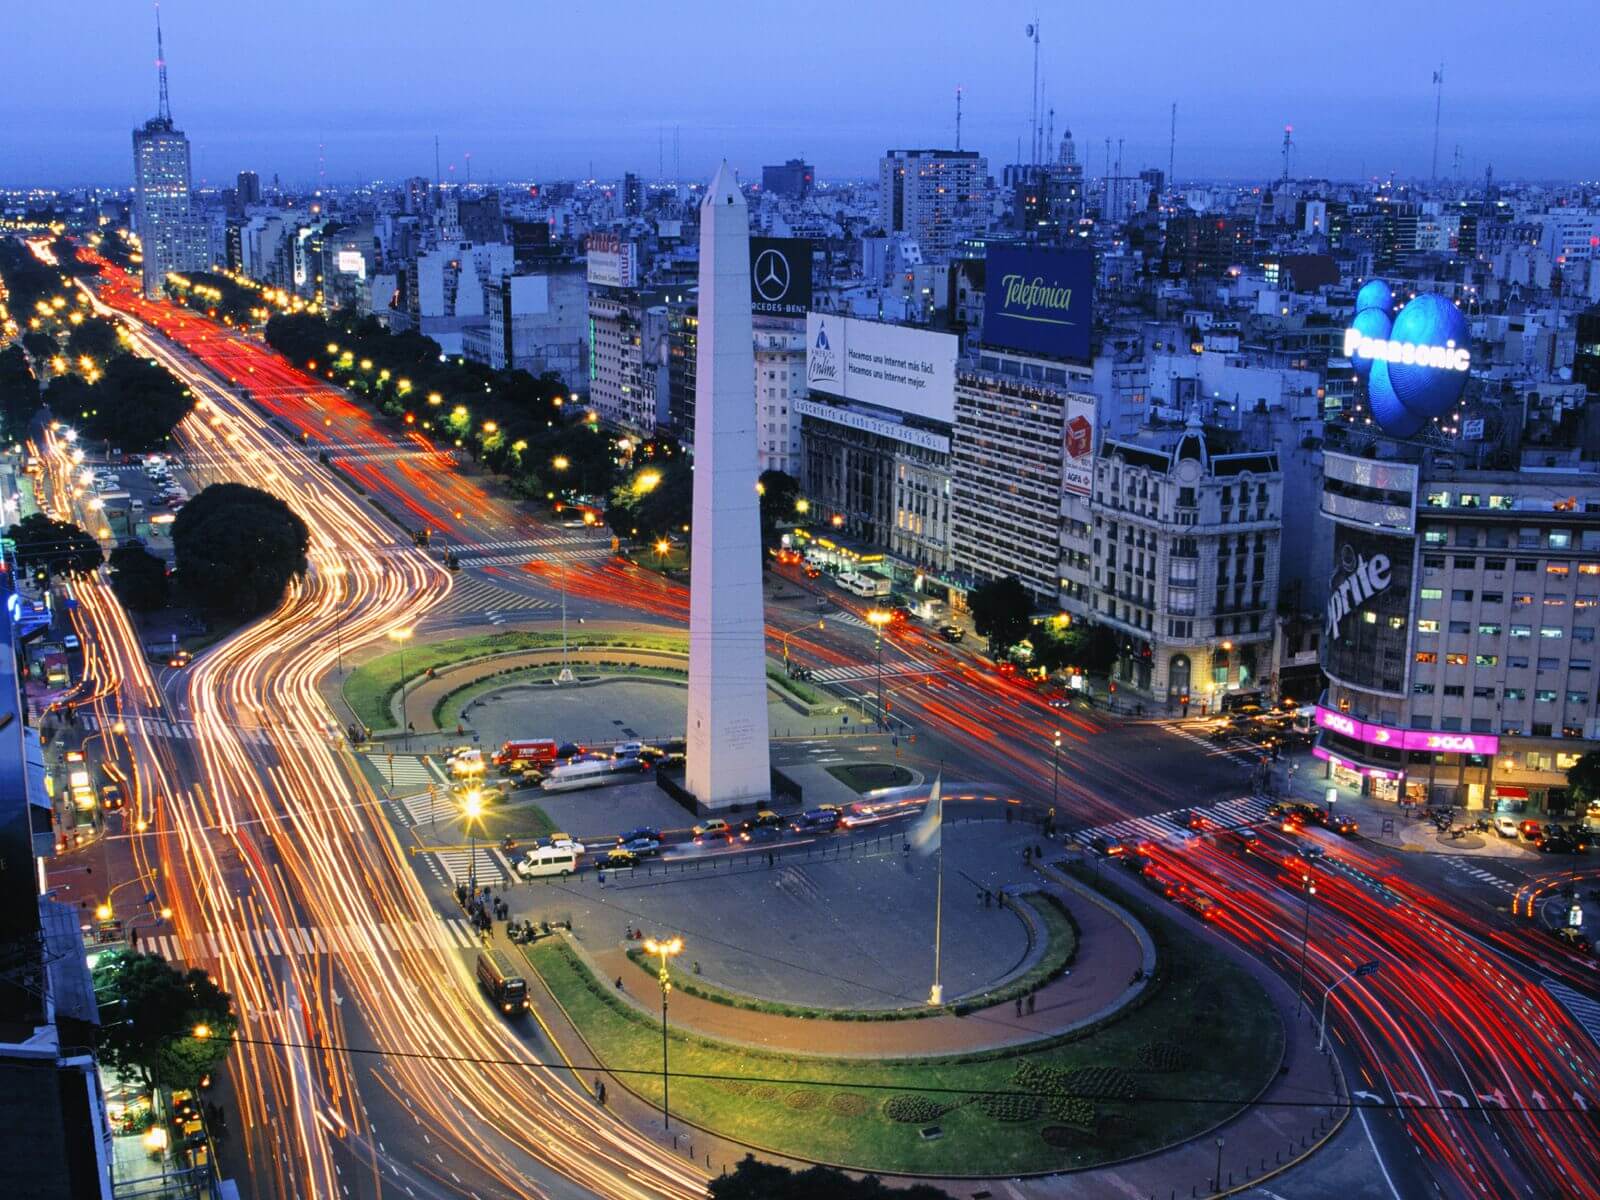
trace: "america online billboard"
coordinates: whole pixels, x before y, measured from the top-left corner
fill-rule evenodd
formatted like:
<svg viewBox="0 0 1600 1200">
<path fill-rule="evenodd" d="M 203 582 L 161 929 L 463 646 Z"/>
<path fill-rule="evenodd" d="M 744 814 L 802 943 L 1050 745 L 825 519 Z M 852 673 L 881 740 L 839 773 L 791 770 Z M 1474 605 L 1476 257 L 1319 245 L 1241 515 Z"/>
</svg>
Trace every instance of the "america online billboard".
<svg viewBox="0 0 1600 1200">
<path fill-rule="evenodd" d="M 958 353 L 958 338 L 953 334 L 813 312 L 807 314 L 807 384 L 810 388 L 902 413 L 950 424 L 954 421 L 955 366 Z"/>
<path fill-rule="evenodd" d="M 983 345 L 1056 358 L 1087 360 L 1091 357 L 1094 262 L 1092 253 L 1087 251 L 991 246 L 987 248 Z"/>
<path fill-rule="evenodd" d="M 1471 366 L 1471 332 L 1460 309 L 1446 297 L 1430 293 L 1415 296 L 1395 313 L 1395 300 L 1388 283 L 1375 279 L 1364 284 L 1357 293 L 1355 316 L 1345 332 L 1343 349 L 1358 375 L 1366 379 L 1369 405 L 1373 417 L 1388 434 L 1402 438 L 1415 436 L 1431 421 L 1445 416 L 1461 398 Z"/>
</svg>

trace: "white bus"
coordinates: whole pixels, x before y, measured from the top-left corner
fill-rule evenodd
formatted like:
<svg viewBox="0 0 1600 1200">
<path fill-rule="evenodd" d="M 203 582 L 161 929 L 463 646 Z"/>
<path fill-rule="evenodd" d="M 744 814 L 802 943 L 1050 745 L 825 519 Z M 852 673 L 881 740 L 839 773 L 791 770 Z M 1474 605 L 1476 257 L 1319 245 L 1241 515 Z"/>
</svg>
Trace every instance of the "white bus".
<svg viewBox="0 0 1600 1200">
<path fill-rule="evenodd" d="M 626 758 L 563 764 L 553 768 L 541 783 L 541 790 L 552 792 L 583 789 L 637 781 L 645 769 L 638 758 Z"/>
<path fill-rule="evenodd" d="M 841 576 L 838 581 L 840 587 L 853 595 L 864 598 L 874 598 L 889 595 L 892 585 L 888 579 L 852 573 Z"/>
</svg>

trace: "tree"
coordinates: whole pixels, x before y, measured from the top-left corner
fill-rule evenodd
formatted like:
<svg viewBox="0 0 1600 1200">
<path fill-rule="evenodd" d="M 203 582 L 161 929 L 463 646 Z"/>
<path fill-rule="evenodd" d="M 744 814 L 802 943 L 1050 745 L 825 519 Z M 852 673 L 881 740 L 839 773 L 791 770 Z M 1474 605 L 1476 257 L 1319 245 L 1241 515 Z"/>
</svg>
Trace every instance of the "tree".
<svg viewBox="0 0 1600 1200">
<path fill-rule="evenodd" d="M 306 572 L 309 537 L 305 523 L 278 497 L 247 485 L 228 483 L 208 486 L 181 509 L 172 525 L 178 584 L 202 607 L 246 619 L 268 612 L 280 602 L 291 580 Z"/>
<path fill-rule="evenodd" d="M 691 518 L 693 498 L 693 474 L 682 459 L 658 464 L 652 463 L 640 468 L 626 481 L 612 491 L 606 514 L 607 523 L 619 537 L 651 541 L 667 535 L 680 535 Z"/>
<path fill-rule="evenodd" d="M 138 452 L 160 448 L 175 427 L 192 408 L 189 392 L 168 372 L 154 362 L 131 355 L 119 355 L 104 366 L 104 378 L 94 386 L 93 407 L 80 428 L 83 435 L 93 440 L 107 441 L 128 452 Z"/>
<path fill-rule="evenodd" d="M 125 607 L 135 611 L 146 612 L 165 607 L 168 596 L 167 568 L 164 560 L 140 546 L 123 546 L 113 550 L 108 558 L 112 570 L 111 585 Z"/>
<path fill-rule="evenodd" d="M 782 471 L 768 470 L 759 476 L 761 538 L 764 551 L 778 544 L 778 527 L 780 523 L 793 523 L 795 515 L 795 505 L 800 493 L 800 485 L 798 480 Z"/>
<path fill-rule="evenodd" d="M 1580 757 L 1566 772 L 1569 797 L 1575 809 L 1582 811 L 1593 805 L 1600 804 L 1600 751 L 1591 751 Z"/>
<path fill-rule="evenodd" d="M 231 999 L 202 969 L 180 971 L 155 954 L 109 954 L 97 968 L 95 980 L 98 1001 L 107 1020 L 100 1028 L 101 1059 L 119 1071 L 140 1075 L 149 1086 L 193 1087 L 202 1076 L 215 1070 L 226 1056 L 238 1026 Z"/>
<path fill-rule="evenodd" d="M 1029 635 L 1033 603 L 1031 595 L 1015 575 L 1003 579 L 989 581 L 968 593 L 968 603 L 978 633 L 987 638 L 991 657 L 998 658 Z"/>
<path fill-rule="evenodd" d="M 27 356 L 20 346 L 13 345 L 0 352 L 0 438 L 9 443 L 22 441 L 27 435 L 30 424 L 43 402 L 37 379 L 33 375 Z"/>
<path fill-rule="evenodd" d="M 797 1172 L 788 1167 L 762 1162 L 747 1154 L 732 1173 L 711 1180 L 708 1191 L 713 1200 L 814 1200 L 820 1196 L 832 1200 L 951 1200 L 947 1193 L 925 1183 L 902 1189 L 891 1189 L 873 1175 L 855 1179 L 833 1168 L 817 1166 Z"/>
<path fill-rule="evenodd" d="M 24 568 L 42 566 L 57 574 L 91 573 L 101 565 L 104 556 L 98 541 L 77 525 L 55 520 L 41 513 L 33 513 L 9 529 L 7 535 L 15 542 L 17 563 Z"/>
</svg>

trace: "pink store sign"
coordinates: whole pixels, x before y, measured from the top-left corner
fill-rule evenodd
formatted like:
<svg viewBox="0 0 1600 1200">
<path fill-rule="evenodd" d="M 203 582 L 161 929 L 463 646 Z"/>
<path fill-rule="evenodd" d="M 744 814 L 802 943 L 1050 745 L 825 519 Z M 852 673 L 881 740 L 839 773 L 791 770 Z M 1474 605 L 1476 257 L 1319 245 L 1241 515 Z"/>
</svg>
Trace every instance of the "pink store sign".
<svg viewBox="0 0 1600 1200">
<path fill-rule="evenodd" d="M 1363 766 L 1335 755 L 1320 747 L 1314 747 L 1312 753 L 1316 759 L 1330 762 L 1334 765 L 1369 777 L 1390 780 L 1398 780 L 1400 776 L 1399 772 Z"/>
<path fill-rule="evenodd" d="M 1492 756 L 1497 753 L 1499 739 L 1496 735 L 1397 729 L 1359 721 L 1339 712 L 1319 705 L 1316 709 L 1315 720 L 1318 726 L 1365 743 L 1392 747 L 1397 749 Z"/>
</svg>

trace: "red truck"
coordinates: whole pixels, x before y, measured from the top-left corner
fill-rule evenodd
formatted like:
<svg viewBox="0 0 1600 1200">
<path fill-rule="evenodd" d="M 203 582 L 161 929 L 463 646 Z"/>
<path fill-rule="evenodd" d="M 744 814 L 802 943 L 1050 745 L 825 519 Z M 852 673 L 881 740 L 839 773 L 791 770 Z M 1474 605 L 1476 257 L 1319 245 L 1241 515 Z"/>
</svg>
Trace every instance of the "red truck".
<svg viewBox="0 0 1600 1200">
<path fill-rule="evenodd" d="M 558 744 L 552 739 L 507 740 L 491 760 L 497 767 L 506 768 L 518 764 L 544 765 L 555 762 L 557 755 Z"/>
</svg>

